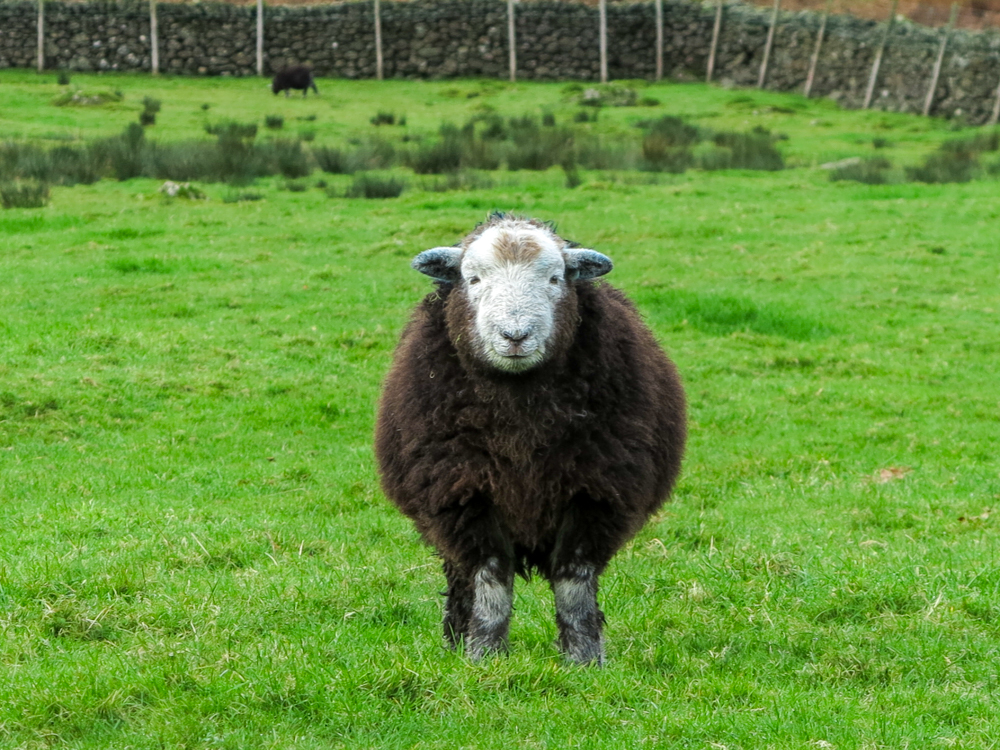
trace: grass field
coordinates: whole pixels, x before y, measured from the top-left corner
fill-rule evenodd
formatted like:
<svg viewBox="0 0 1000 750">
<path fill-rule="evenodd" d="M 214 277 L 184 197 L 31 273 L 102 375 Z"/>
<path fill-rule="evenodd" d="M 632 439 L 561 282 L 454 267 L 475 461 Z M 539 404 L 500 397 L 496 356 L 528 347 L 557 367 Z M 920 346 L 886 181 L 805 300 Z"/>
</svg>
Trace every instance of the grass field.
<svg viewBox="0 0 1000 750">
<path fill-rule="evenodd" d="M 0 210 L 0 748 L 140 748 L 994 748 L 1000 746 L 1000 575 L 996 510 L 1000 502 L 1000 268 L 998 182 L 952 185 L 831 183 L 819 162 L 871 154 L 874 135 L 900 164 L 914 163 L 955 133 L 946 122 L 873 112 L 847 112 L 789 95 L 664 84 L 642 90 L 664 103 L 657 107 L 604 109 L 594 129 L 627 134 L 640 118 L 677 113 L 706 128 L 748 128 L 758 124 L 790 136 L 779 144 L 790 168 L 779 172 L 584 173 L 579 188 L 567 189 L 562 171 L 494 173 L 492 188 L 430 193 L 410 174 L 411 188 L 394 200 L 329 198 L 323 190 L 287 191 L 280 177 L 257 181 L 261 200 L 225 203 L 229 185 L 201 184 L 208 201 L 168 200 L 148 178 L 55 188 L 47 208 Z M 511 654 L 475 665 L 444 649 L 439 627 L 443 581 L 436 559 L 378 490 L 370 442 L 378 388 L 408 311 L 430 287 L 408 264 L 419 250 L 456 241 L 494 208 L 556 220 L 563 235 L 608 253 L 617 263 L 609 281 L 630 293 L 684 375 L 690 401 L 691 441 L 677 496 L 613 562 L 602 582 L 610 664 L 603 670 L 567 667 L 556 652 L 551 596 L 543 582 L 517 583 Z M 55 76 L 0 72 L 0 137 L 54 144 L 112 135 L 136 119 L 146 94 L 164 103 L 150 136 L 164 140 L 204 137 L 204 120 L 285 117 L 285 131 L 312 127 L 317 145 L 365 136 L 378 109 L 407 115 L 407 125 L 378 128 L 388 138 L 433 133 L 443 120 L 463 121 L 485 102 L 506 116 L 550 111 L 562 120 L 577 110 L 560 84 L 320 81 L 321 99 L 275 99 L 255 80 L 74 76 L 74 85 L 122 90 L 124 101 L 98 108 L 53 107 Z"/>
</svg>

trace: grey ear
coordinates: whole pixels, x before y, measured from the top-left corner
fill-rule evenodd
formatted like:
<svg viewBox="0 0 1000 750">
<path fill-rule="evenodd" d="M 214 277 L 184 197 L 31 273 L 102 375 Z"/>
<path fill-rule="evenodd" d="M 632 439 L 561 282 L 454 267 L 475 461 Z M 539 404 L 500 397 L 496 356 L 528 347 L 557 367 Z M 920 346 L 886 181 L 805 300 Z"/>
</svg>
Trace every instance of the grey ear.
<svg viewBox="0 0 1000 750">
<path fill-rule="evenodd" d="M 437 247 L 422 252 L 415 257 L 411 264 L 412 268 L 436 280 L 447 282 L 456 282 L 460 277 L 460 263 L 462 252 L 460 247 Z"/>
<path fill-rule="evenodd" d="M 586 280 L 600 277 L 611 271 L 613 267 L 613 262 L 609 257 L 592 249 L 578 248 L 565 248 L 564 253 L 566 262 L 567 276 L 572 280 Z"/>
</svg>

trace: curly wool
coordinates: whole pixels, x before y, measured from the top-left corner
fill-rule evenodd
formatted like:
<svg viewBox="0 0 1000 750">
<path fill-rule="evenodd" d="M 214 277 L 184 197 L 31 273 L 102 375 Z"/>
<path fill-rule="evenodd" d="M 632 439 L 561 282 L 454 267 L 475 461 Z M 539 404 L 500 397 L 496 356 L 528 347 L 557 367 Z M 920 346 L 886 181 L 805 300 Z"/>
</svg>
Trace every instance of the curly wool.
<svg viewBox="0 0 1000 750">
<path fill-rule="evenodd" d="M 471 345 L 468 305 L 460 288 L 443 283 L 418 306 L 402 337 L 383 391 L 376 432 L 376 451 L 384 493 L 413 521 L 424 539 L 436 548 L 449 566 L 471 569 L 484 565 L 500 539 L 523 575 L 535 569 L 550 578 L 554 556 L 569 524 L 573 526 L 573 539 L 598 574 L 669 496 L 679 473 L 686 435 L 684 394 L 678 374 L 626 296 L 607 284 L 578 280 L 561 305 L 552 357 L 530 372 L 509 376 L 484 366 Z"/>
</svg>

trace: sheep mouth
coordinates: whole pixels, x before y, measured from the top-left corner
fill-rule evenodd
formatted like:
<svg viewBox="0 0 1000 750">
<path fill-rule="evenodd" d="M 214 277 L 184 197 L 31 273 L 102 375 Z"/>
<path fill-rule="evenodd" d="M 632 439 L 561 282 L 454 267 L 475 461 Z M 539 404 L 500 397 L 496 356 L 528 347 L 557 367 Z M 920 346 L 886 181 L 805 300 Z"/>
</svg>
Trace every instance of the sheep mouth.
<svg viewBox="0 0 1000 750">
<path fill-rule="evenodd" d="M 540 364 L 543 358 L 542 352 L 538 349 L 534 349 L 529 352 L 523 351 L 505 353 L 494 349 L 488 354 L 488 359 L 493 366 L 500 370 L 508 372 L 522 372 Z"/>
</svg>

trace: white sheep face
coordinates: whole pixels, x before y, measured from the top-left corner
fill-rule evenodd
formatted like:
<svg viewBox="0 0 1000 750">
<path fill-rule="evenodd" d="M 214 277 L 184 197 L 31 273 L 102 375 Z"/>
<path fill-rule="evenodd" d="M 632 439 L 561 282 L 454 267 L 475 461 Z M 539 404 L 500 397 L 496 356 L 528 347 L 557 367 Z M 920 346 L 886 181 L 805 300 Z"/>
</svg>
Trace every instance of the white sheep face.
<svg viewBox="0 0 1000 750">
<path fill-rule="evenodd" d="M 545 361 L 556 330 L 558 306 L 568 293 L 567 285 L 578 279 L 593 278 L 611 270 L 612 264 L 609 258 L 592 250 L 566 247 L 566 242 L 546 228 L 522 221 L 508 221 L 489 226 L 465 248 L 434 248 L 418 255 L 413 264 L 416 269 L 435 278 L 457 284 L 465 294 L 474 318 L 470 327 L 476 339 L 474 348 L 484 362 L 501 371 L 519 373 L 532 369 Z"/>
</svg>

